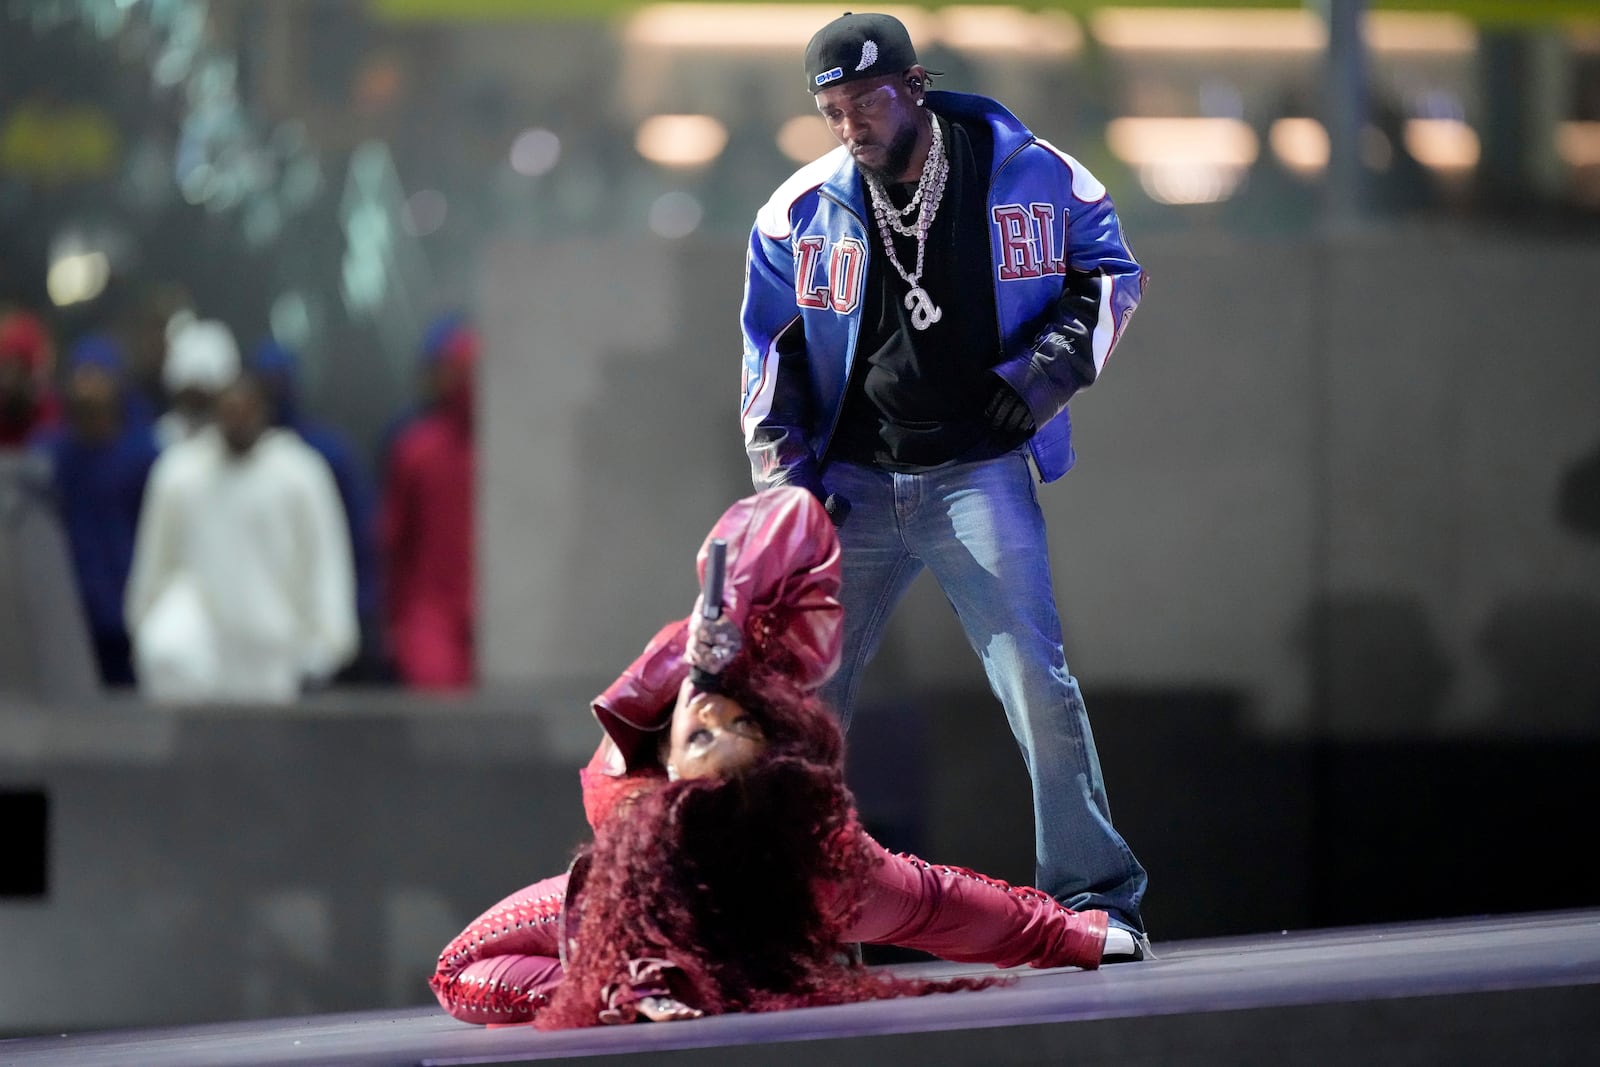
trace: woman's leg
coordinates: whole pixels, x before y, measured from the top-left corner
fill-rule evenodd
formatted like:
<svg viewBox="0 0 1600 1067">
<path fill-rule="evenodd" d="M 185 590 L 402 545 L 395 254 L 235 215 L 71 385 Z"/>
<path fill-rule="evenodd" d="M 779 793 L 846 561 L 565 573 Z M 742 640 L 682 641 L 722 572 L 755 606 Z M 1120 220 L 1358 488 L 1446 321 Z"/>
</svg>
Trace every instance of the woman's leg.
<svg viewBox="0 0 1600 1067">
<path fill-rule="evenodd" d="M 1107 915 L 1101 911 L 1072 912 L 1036 888 L 1011 886 L 963 868 L 929 864 L 910 855 L 892 855 L 868 837 L 865 842 L 882 862 L 872 869 L 859 917 L 843 934 L 844 941 L 889 944 L 920 950 L 955 962 L 983 962 L 1006 968 L 1023 964 L 1041 968 L 1071 966 L 1093 969 L 1099 967 L 1107 929 Z"/>
<path fill-rule="evenodd" d="M 444 1010 L 460 1021 L 483 1024 L 529 1023 L 549 998 L 563 976 L 559 955 L 559 930 L 568 877 L 564 874 L 537 882 L 509 896 L 478 917 L 442 951 L 430 985 Z"/>
</svg>

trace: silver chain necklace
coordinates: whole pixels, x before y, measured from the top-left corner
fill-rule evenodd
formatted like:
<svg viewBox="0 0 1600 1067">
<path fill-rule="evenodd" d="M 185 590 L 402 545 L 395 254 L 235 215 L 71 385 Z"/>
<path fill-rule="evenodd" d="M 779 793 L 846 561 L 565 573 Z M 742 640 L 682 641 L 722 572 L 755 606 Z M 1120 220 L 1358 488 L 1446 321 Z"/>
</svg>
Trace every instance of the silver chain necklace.
<svg viewBox="0 0 1600 1067">
<path fill-rule="evenodd" d="M 926 242 L 948 179 L 949 167 L 941 126 L 937 118 L 932 116 L 932 142 L 912 202 L 904 209 L 898 209 L 892 204 L 882 183 L 874 173 L 863 171 L 870 194 L 880 233 L 891 264 L 909 287 L 904 304 L 911 314 L 913 328 L 923 331 L 942 318 L 942 309 L 937 307 L 919 281 L 923 273 Z M 892 233 L 916 238 L 916 270 L 908 272 L 898 259 Z M 913 208 L 917 209 L 914 221 L 903 222 L 901 216 L 910 214 Z"/>
</svg>

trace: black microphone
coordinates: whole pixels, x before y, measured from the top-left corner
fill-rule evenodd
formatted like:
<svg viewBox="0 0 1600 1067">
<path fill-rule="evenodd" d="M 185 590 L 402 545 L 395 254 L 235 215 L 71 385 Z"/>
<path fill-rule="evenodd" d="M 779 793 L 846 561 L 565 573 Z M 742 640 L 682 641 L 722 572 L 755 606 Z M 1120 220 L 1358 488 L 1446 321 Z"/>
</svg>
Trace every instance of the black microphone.
<svg viewBox="0 0 1600 1067">
<path fill-rule="evenodd" d="M 723 590 L 725 580 L 727 541 L 718 537 L 709 543 L 707 558 L 702 580 L 700 617 L 704 620 L 713 621 L 721 617 L 723 610 Z M 715 692 L 718 688 L 718 677 L 697 667 L 691 667 L 690 675 L 694 688 L 706 692 Z"/>
</svg>

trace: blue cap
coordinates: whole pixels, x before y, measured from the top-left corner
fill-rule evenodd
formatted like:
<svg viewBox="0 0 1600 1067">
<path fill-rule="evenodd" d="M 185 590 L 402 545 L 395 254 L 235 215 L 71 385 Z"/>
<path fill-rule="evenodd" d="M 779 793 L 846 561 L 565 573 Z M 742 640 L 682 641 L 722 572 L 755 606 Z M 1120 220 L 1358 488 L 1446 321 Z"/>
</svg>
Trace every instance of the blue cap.
<svg viewBox="0 0 1600 1067">
<path fill-rule="evenodd" d="M 292 377 L 296 374 L 299 360 L 294 350 L 282 344 L 272 337 L 268 337 L 257 345 L 250 358 L 250 369 L 259 374 Z"/>
<path fill-rule="evenodd" d="M 92 333 L 80 337 L 71 347 L 68 358 L 69 366 L 74 369 L 81 367 L 96 367 L 121 378 L 127 366 L 121 345 L 112 336 L 102 333 Z"/>
<path fill-rule="evenodd" d="M 437 363 L 446 355 L 448 342 L 458 331 L 467 326 L 467 316 L 459 310 L 452 310 L 436 316 L 429 324 L 424 335 L 421 351 L 422 362 L 429 364 Z"/>
</svg>

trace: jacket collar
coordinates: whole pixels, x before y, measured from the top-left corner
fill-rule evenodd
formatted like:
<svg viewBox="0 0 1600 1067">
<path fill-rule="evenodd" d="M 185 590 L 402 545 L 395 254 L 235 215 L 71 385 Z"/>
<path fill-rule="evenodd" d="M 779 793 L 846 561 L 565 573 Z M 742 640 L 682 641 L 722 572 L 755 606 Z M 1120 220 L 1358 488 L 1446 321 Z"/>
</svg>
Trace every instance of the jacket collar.
<svg viewBox="0 0 1600 1067">
<path fill-rule="evenodd" d="M 993 168 L 991 177 L 1015 150 L 1035 139 L 1033 133 L 1003 105 L 992 99 L 980 95 L 942 91 L 929 91 L 926 95 L 928 106 L 937 114 L 956 121 L 983 121 L 989 123 L 994 139 Z M 865 216 L 866 208 L 865 197 L 855 164 L 847 149 L 842 146 L 829 155 L 838 157 L 837 164 L 821 186 L 824 192 Z"/>
</svg>

